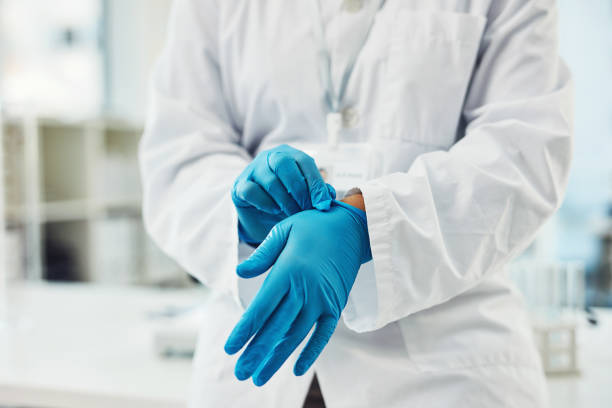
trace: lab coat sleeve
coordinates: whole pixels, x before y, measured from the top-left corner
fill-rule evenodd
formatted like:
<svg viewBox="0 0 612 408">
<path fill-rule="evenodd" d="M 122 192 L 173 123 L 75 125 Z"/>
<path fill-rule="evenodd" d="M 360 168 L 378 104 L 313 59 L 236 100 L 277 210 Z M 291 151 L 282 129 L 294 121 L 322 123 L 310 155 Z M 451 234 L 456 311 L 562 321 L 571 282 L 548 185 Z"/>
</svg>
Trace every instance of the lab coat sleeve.
<svg viewBox="0 0 612 408">
<path fill-rule="evenodd" d="M 560 205 L 568 177 L 572 145 L 572 118 L 570 76 L 557 55 L 556 10 L 550 1 L 494 1 L 464 105 L 465 134 L 450 150 L 427 153 L 417 158 L 406 173 L 393 173 L 360 185 L 365 202 L 373 261 L 373 277 L 359 277 L 344 314 L 346 324 L 355 331 L 373 330 L 414 313 L 444 302 L 479 284 L 527 247 L 542 224 Z M 359 279 L 369 288 L 358 287 Z"/>
<path fill-rule="evenodd" d="M 237 217 L 231 200 L 230 191 L 234 179 L 252 158 L 239 144 L 239 136 L 233 127 L 224 97 L 220 71 L 217 61 L 217 15 L 214 5 L 209 1 L 198 3 L 194 0 L 176 0 L 170 20 L 168 40 L 152 76 L 150 104 L 146 128 L 140 144 L 140 164 L 143 183 L 143 213 L 146 229 L 155 242 L 191 274 L 210 288 L 237 296 L 237 278 L 235 272 L 238 254 Z"/>
</svg>

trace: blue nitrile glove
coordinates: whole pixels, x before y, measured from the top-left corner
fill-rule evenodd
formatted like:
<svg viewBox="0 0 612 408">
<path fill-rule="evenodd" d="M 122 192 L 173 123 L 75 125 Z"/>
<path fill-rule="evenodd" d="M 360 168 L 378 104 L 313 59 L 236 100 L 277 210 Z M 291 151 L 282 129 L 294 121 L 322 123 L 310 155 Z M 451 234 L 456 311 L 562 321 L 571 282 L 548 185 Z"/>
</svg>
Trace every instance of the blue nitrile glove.
<svg viewBox="0 0 612 408">
<path fill-rule="evenodd" d="M 266 383 L 308 334 L 316 322 L 316 328 L 299 357 L 294 368 L 295 375 L 302 375 L 307 371 L 322 351 L 333 333 L 343 310 L 361 264 L 370 260 L 371 256 L 365 212 L 344 203 L 334 201 L 330 210 L 326 212 L 311 210 L 298 213 L 277 224 L 253 254 L 236 268 L 239 276 L 246 278 L 257 276 L 272 267 L 260 289 L 227 340 L 224 350 L 229 354 L 235 354 L 255 335 L 238 360 L 235 369 L 235 376 L 241 381 L 253 376 L 254 385 L 260 386 Z"/>
<path fill-rule="evenodd" d="M 232 198 L 238 214 L 240 239 L 251 244 L 258 244 L 265 238 L 274 225 L 285 218 L 301 211 L 315 208 L 321 210 L 326 210 L 330 208 L 331 202 L 335 197 L 335 191 L 332 186 L 326 184 L 323 180 L 313 158 L 302 152 L 287 145 L 282 145 L 272 149 L 260 152 L 235 181 L 232 191 Z"/>
</svg>

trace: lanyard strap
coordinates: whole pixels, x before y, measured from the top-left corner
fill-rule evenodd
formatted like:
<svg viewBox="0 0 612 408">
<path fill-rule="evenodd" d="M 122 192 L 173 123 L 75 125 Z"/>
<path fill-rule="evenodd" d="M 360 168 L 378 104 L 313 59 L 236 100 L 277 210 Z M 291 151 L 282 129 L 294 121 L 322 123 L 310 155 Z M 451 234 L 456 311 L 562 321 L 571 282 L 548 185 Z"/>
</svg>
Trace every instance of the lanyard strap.
<svg viewBox="0 0 612 408">
<path fill-rule="evenodd" d="M 379 0 L 378 6 L 371 17 L 366 31 L 362 38 L 359 45 L 351 56 L 341 78 L 340 86 L 336 95 L 333 83 L 331 71 L 331 55 L 325 39 L 325 26 L 321 4 L 321 0 L 316 0 L 317 12 L 319 23 L 315 25 L 315 31 L 319 46 L 318 56 L 319 58 L 319 73 L 325 92 L 325 101 L 330 112 L 334 113 L 338 113 L 344 99 L 348 83 L 353 71 L 357 59 L 366 43 L 375 20 L 376 13 L 383 7 L 385 0 Z"/>
</svg>

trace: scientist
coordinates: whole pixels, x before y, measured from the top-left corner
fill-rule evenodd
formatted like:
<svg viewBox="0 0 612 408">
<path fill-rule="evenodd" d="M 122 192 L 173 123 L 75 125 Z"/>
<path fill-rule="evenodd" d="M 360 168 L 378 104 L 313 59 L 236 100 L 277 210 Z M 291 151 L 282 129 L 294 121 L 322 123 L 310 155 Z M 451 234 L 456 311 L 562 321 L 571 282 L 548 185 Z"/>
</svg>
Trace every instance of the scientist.
<svg viewBox="0 0 612 408">
<path fill-rule="evenodd" d="M 148 232 L 165 251 L 213 291 L 195 354 L 192 407 L 301 407 L 317 379 L 326 407 L 544 407 L 547 403 L 544 379 L 522 302 L 503 270 L 505 265 L 528 246 L 542 224 L 560 206 L 568 175 L 572 141 L 571 89 L 569 75 L 557 55 L 556 12 L 553 0 L 312 0 L 291 2 L 282 0 L 176 0 L 171 18 L 167 43 L 153 77 L 150 113 L 140 152 L 144 189 L 144 216 Z"/>
</svg>

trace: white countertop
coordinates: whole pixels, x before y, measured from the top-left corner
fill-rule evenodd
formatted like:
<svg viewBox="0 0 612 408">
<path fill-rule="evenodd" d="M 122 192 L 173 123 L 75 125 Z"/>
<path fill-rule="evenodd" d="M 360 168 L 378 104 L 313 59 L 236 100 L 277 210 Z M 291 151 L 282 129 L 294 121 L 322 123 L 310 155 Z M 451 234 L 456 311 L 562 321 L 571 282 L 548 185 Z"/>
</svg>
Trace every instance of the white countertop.
<svg viewBox="0 0 612 408">
<path fill-rule="evenodd" d="M 0 405 L 13 405 L 37 407 L 79 408 L 100 407 L 160 408 L 185 407 L 192 363 L 189 359 L 162 358 L 156 354 L 153 342 L 153 332 L 160 322 L 150 317 L 150 313 L 162 310 L 166 307 L 188 307 L 204 300 L 207 292 L 200 290 L 164 290 L 80 284 L 29 284 L 21 287 L 11 289 L 9 293 L 11 314 L 17 316 L 12 327 L 0 329 Z"/>
<path fill-rule="evenodd" d="M 0 328 L 0 406 L 11 405 L 45 408 L 72 408 L 123 407 L 172 408 L 185 406 L 191 371 L 191 360 L 164 358 L 155 353 L 153 335 L 161 320 L 151 319 L 151 313 L 159 312 L 168 307 L 184 308 L 205 302 L 206 294 L 205 290 L 165 290 L 82 284 L 49 284 L 37 283 L 11 289 L 9 304 L 18 317 L 18 327 Z M 584 325 L 578 333 L 580 376 L 554 377 L 548 380 L 552 408 L 597 408 L 612 407 L 612 311 L 598 309 L 599 325 L 594 327 Z"/>
</svg>

